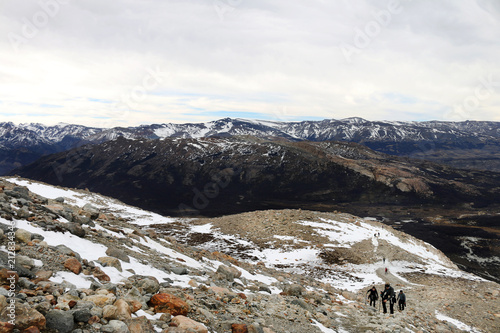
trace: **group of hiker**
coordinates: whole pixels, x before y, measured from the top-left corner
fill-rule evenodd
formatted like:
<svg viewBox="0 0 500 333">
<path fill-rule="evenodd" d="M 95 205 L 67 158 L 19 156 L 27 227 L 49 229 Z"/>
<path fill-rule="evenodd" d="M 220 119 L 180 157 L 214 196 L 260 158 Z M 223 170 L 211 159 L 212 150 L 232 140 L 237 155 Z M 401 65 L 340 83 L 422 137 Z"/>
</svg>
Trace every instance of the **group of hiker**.
<svg viewBox="0 0 500 333">
<path fill-rule="evenodd" d="M 389 283 L 386 283 L 384 289 L 380 294 L 381 302 L 383 309 L 383 313 L 387 313 L 387 305 L 389 305 L 390 314 L 394 314 L 394 304 L 398 301 L 398 307 L 400 311 L 403 311 L 406 305 L 406 296 L 403 292 L 403 290 L 400 290 L 399 294 L 396 296 L 394 289 Z M 370 306 L 376 307 L 376 303 L 380 295 L 374 285 L 372 288 L 367 291 L 368 298 L 370 302 Z"/>
<path fill-rule="evenodd" d="M 406 305 L 406 296 L 401 289 L 397 296 L 396 295 L 393 287 L 389 283 L 385 283 L 384 290 L 380 294 L 381 302 L 379 305 L 379 311 L 380 309 L 380 304 L 382 305 L 383 311 L 384 314 L 388 312 L 388 308 L 387 305 L 389 305 L 389 310 L 390 314 L 394 314 L 394 305 L 397 301 L 398 305 L 398 310 L 403 311 Z M 376 307 L 376 303 L 379 298 L 379 294 L 375 286 L 373 286 L 366 293 L 370 302 L 370 306 Z M 385 267 L 385 275 L 389 274 L 388 273 L 388 269 L 389 268 Z M 374 237 L 380 237 L 380 233 L 375 233 Z M 384 255 L 383 260 L 383 264 L 386 265 L 386 259 Z"/>
</svg>

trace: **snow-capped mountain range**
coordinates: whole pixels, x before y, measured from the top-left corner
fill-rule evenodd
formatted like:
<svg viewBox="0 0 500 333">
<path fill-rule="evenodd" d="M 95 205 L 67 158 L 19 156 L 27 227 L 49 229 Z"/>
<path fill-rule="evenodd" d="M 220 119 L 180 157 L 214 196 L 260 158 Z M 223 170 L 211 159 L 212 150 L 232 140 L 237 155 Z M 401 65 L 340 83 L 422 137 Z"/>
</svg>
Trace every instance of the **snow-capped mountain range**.
<svg viewBox="0 0 500 333">
<path fill-rule="evenodd" d="M 100 143 L 122 137 L 133 139 L 158 139 L 170 137 L 195 138 L 218 136 L 255 136 L 261 138 L 279 138 L 292 141 L 308 140 L 313 141 L 348 141 L 360 143 L 378 151 L 395 155 L 415 157 L 449 164 L 456 167 L 476 167 L 496 171 L 500 171 L 500 160 L 490 158 L 500 151 L 500 122 L 476 121 L 450 122 L 437 121 L 415 122 L 370 121 L 354 117 L 339 120 L 329 119 L 317 121 L 286 122 L 227 118 L 203 123 L 167 124 L 155 124 L 132 127 L 98 128 L 69 124 L 60 124 L 53 126 L 38 124 L 28 124 L 0 123 L 0 174 L 4 174 L 12 169 L 32 162 L 44 155 L 63 151 L 89 143 Z M 479 162 L 484 159 L 488 162 L 472 165 L 462 161 L 455 163 L 456 157 L 447 158 L 440 152 L 456 149 L 475 150 L 471 159 Z M 435 157 L 430 153 L 440 151 Z M 461 151 L 460 156 L 465 156 Z"/>
<path fill-rule="evenodd" d="M 260 137 L 279 137 L 295 140 L 307 140 L 316 141 L 335 140 L 359 142 L 368 141 L 440 141 L 454 139 L 476 139 L 478 143 L 500 138 L 500 122 L 478 121 L 449 122 L 437 121 L 415 122 L 371 121 L 355 117 L 340 120 L 328 119 L 316 121 L 287 122 L 225 118 L 219 120 L 202 123 L 169 124 L 156 124 L 133 127 L 96 128 L 69 124 L 60 124 L 53 126 L 47 126 L 40 124 L 26 124 L 0 123 L 0 145 L 7 147 L 47 144 L 56 144 L 72 138 L 90 142 L 100 142 L 113 139 L 119 136 L 135 139 L 142 138 L 152 139 L 170 137 L 195 138 L 214 136 L 237 135 L 250 135 Z"/>
</svg>

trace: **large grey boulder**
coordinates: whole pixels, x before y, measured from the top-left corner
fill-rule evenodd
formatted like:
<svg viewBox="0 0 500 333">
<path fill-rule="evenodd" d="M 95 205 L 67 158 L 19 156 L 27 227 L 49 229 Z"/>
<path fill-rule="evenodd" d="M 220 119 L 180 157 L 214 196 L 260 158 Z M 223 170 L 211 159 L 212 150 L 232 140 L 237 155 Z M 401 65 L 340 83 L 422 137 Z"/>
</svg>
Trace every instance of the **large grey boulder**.
<svg viewBox="0 0 500 333">
<path fill-rule="evenodd" d="M 65 228 L 72 234 L 78 237 L 82 238 L 86 235 L 85 231 L 79 223 L 71 222 L 65 224 Z"/>
<path fill-rule="evenodd" d="M 135 283 L 135 286 L 142 289 L 145 293 L 149 293 L 154 294 L 158 292 L 160 288 L 160 286 L 159 282 L 156 278 L 150 277 L 152 278 L 146 278 L 139 280 Z"/>
<path fill-rule="evenodd" d="M 296 284 L 286 285 L 283 291 L 284 294 L 290 296 L 294 296 L 298 297 L 301 296 L 304 291 L 304 288 L 300 285 Z"/>
<path fill-rule="evenodd" d="M 92 316 L 90 308 L 84 307 L 80 308 L 78 308 L 73 311 L 73 316 L 75 321 L 78 322 L 82 322 L 86 323 Z"/>
<path fill-rule="evenodd" d="M 16 261 L 13 269 L 10 267 L 8 255 L 6 252 L 1 252 L 0 250 L 0 268 L 5 268 L 8 270 L 12 270 L 16 271 L 19 276 L 22 277 L 26 277 L 31 279 L 36 277 L 35 274 L 25 267 L 18 262 Z"/>
<path fill-rule="evenodd" d="M 15 239 L 23 243 L 27 243 L 31 241 L 31 233 L 28 231 L 24 229 L 17 229 L 15 232 Z"/>
<path fill-rule="evenodd" d="M 132 300 L 137 301 L 140 303 L 141 303 L 143 309 L 148 309 L 147 301 L 148 301 L 143 295 L 136 287 L 132 287 L 123 298 L 124 300 L 128 301 Z"/>
<path fill-rule="evenodd" d="M 26 267 L 29 269 L 31 269 L 36 266 L 34 260 L 26 256 L 22 255 L 16 255 L 15 259 L 18 264 Z"/>
<path fill-rule="evenodd" d="M 19 219 L 26 219 L 30 217 L 30 213 L 28 209 L 29 208 L 23 207 L 16 211 L 16 214 Z"/>
<path fill-rule="evenodd" d="M 314 311 L 313 307 L 309 304 L 304 301 L 305 300 L 299 299 L 293 299 L 291 302 L 291 304 L 297 305 L 310 312 L 313 313 Z"/>
<path fill-rule="evenodd" d="M 234 267 L 230 267 L 225 265 L 220 265 L 217 270 L 216 273 L 220 274 L 223 277 L 227 280 L 229 281 L 233 281 L 235 278 L 239 278 L 240 277 L 242 273 L 238 269 Z"/>
<path fill-rule="evenodd" d="M 106 253 L 108 256 L 117 258 L 123 261 L 128 263 L 130 262 L 130 258 L 128 256 L 123 250 L 113 247 L 109 247 L 106 251 Z"/>
<path fill-rule="evenodd" d="M 81 261 L 81 258 L 79 254 L 75 251 L 66 246 L 61 244 L 54 247 L 53 248 L 57 251 L 61 253 L 69 256 L 73 256 L 80 261 Z"/>
<path fill-rule="evenodd" d="M 88 203 L 81 208 L 90 215 L 91 219 L 95 219 L 98 218 L 100 211 L 99 213 L 99 209 L 92 205 Z"/>
<path fill-rule="evenodd" d="M 74 215 L 72 221 L 84 225 L 90 225 L 92 226 L 94 224 L 89 216 L 81 215 Z"/>
<path fill-rule="evenodd" d="M 105 332 L 114 333 L 128 333 L 130 332 L 128 327 L 124 322 L 117 320 L 110 320 L 108 324 L 106 325 L 101 327 L 101 331 Z"/>
<path fill-rule="evenodd" d="M 174 274 L 181 275 L 187 275 L 189 273 L 187 269 L 188 268 L 182 267 L 171 267 L 170 269 Z"/>
<path fill-rule="evenodd" d="M 17 186 L 12 189 L 14 190 L 4 190 L 4 193 L 9 196 L 16 198 L 22 198 L 29 201 L 33 201 L 32 200 L 29 195 L 29 190 L 25 187 L 23 187 Z"/>
<path fill-rule="evenodd" d="M 51 329 L 56 330 L 60 333 L 66 333 L 71 332 L 74 328 L 74 317 L 72 312 L 68 311 L 59 310 L 55 309 L 57 310 L 52 310 L 47 313 L 45 317 L 46 319 L 46 325 L 47 329 Z"/>
</svg>

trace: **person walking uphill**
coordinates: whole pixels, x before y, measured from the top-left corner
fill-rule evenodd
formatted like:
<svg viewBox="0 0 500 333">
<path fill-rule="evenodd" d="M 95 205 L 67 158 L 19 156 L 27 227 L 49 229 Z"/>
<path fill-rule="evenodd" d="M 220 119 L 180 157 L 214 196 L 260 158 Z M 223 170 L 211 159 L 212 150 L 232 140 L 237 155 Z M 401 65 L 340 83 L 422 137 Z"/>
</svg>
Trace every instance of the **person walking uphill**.
<svg viewBox="0 0 500 333">
<path fill-rule="evenodd" d="M 397 297 L 398 303 L 398 307 L 400 311 L 403 311 L 405 307 L 406 303 L 406 297 L 402 290 L 400 290 L 400 292 Z"/>
<path fill-rule="evenodd" d="M 368 298 L 370 301 L 370 306 L 376 307 L 376 301 L 377 301 L 379 297 L 378 292 L 375 287 L 374 285 L 372 288 L 367 291 L 368 297 Z"/>
<path fill-rule="evenodd" d="M 390 313 L 390 314 L 394 314 L 394 304 L 396 300 L 396 296 L 394 290 L 390 285 L 391 284 L 387 283 L 386 282 L 384 291 L 381 294 L 382 303 L 383 307 L 383 313 L 387 313 L 387 303 L 389 303 Z"/>
</svg>

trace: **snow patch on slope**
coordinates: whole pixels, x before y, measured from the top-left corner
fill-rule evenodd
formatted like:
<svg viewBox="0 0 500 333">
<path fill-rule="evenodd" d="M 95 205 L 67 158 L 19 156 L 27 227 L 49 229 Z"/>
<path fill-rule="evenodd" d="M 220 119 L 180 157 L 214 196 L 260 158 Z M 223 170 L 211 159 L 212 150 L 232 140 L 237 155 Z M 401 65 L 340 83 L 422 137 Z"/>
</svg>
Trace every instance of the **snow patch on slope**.
<svg viewBox="0 0 500 333">
<path fill-rule="evenodd" d="M 210 234 L 215 239 L 209 246 L 217 246 L 218 240 L 230 241 L 252 249 L 248 254 L 265 263 L 269 267 L 282 268 L 291 272 L 300 273 L 317 270 L 324 270 L 330 273 L 316 277 L 320 281 L 328 283 L 337 288 L 357 291 L 375 283 L 384 283 L 377 275 L 376 270 L 384 266 L 382 262 L 358 265 L 348 264 L 337 267 L 337 271 L 330 270 L 323 262 L 319 255 L 320 250 L 302 239 L 294 239 L 292 243 L 304 245 L 300 248 L 268 248 L 262 249 L 249 241 L 214 230 L 211 224 L 189 226 L 189 232 L 204 233 Z M 429 273 L 473 279 L 481 279 L 452 267 L 437 254 L 429 244 L 411 239 L 403 241 L 389 229 L 375 226 L 367 222 L 347 223 L 321 218 L 321 222 L 305 221 L 295 222 L 312 227 L 317 234 L 327 237 L 334 246 L 348 247 L 358 242 L 369 239 L 376 247 L 379 239 L 383 239 L 398 247 L 422 257 L 426 264 L 418 264 L 401 261 L 388 262 L 391 272 L 403 280 L 398 274 L 418 270 Z M 169 224 L 180 220 L 163 216 L 126 205 L 116 200 L 99 195 L 82 191 L 62 189 L 32 181 L 10 177 L 8 181 L 27 187 L 33 192 L 48 198 L 63 197 L 75 205 L 83 206 L 87 203 L 120 217 L 128 219 L 129 223 L 144 227 L 159 224 Z M 39 233 L 48 239 L 49 245 L 64 244 L 82 255 L 85 259 L 94 260 L 106 255 L 104 246 L 75 236 L 67 232 L 61 238 L 61 233 L 48 232 L 32 225 L 26 221 L 18 221 L 20 227 L 32 232 Z M 136 243 L 156 251 L 174 260 L 183 259 L 189 267 L 215 271 L 222 262 L 206 260 L 198 261 L 171 249 L 168 244 L 145 237 Z M 132 268 L 137 274 L 154 275 L 160 279 L 169 278 L 179 285 L 185 285 L 193 276 L 181 276 L 164 272 L 143 264 L 134 259 L 129 263 L 121 262 L 124 269 Z M 261 274 L 252 274 L 236 266 L 247 279 L 272 284 L 276 280 Z M 110 267 L 102 267 L 107 274 L 118 280 L 129 275 L 125 272 L 121 273 Z M 96 223 L 96 229 L 103 230 L 116 238 L 124 235 L 110 231 Z M 139 253 L 144 252 L 137 246 L 130 248 Z M 290 240 L 288 235 L 280 240 Z M 381 235 L 374 239 L 374 234 Z"/>
</svg>

